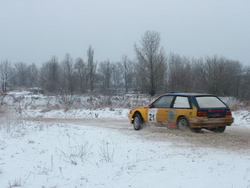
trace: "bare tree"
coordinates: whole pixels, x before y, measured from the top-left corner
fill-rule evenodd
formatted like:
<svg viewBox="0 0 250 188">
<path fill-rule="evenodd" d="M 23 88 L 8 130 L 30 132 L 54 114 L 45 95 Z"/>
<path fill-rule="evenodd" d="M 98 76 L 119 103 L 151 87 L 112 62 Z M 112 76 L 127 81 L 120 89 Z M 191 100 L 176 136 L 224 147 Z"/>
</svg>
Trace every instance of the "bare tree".
<svg viewBox="0 0 250 188">
<path fill-rule="evenodd" d="M 169 75 L 168 84 L 169 90 L 173 91 L 184 92 L 189 92 L 193 90 L 194 88 L 193 74 L 192 71 L 193 70 L 189 58 L 185 57 L 180 57 L 179 55 L 171 54 L 170 55 L 168 59 L 169 71 Z"/>
<path fill-rule="evenodd" d="M 27 85 L 28 76 L 27 71 L 27 67 L 28 67 L 26 63 L 20 62 L 19 63 L 15 63 L 16 76 L 15 78 L 17 86 L 22 87 L 26 87 Z"/>
<path fill-rule="evenodd" d="M 191 80 L 192 87 L 191 92 L 197 92 L 201 93 L 203 92 L 207 92 L 206 84 L 203 83 L 203 81 L 204 77 L 202 71 L 203 73 L 203 64 L 204 62 L 202 58 L 196 59 L 193 58 L 191 62 L 192 62 L 192 72 L 191 70 L 192 78 L 192 82 Z"/>
<path fill-rule="evenodd" d="M 0 68 L 0 78 L 2 91 L 5 92 L 7 91 L 7 88 L 10 77 L 11 69 L 11 63 L 7 60 L 2 62 L 1 61 Z"/>
<path fill-rule="evenodd" d="M 239 98 L 240 94 L 240 90 L 239 89 L 241 85 L 243 76 L 244 75 L 242 65 L 237 61 L 229 60 L 223 57 L 219 57 L 215 55 L 216 56 L 210 57 L 206 57 L 205 61 L 200 61 L 200 63 L 196 65 L 196 71 L 200 84 L 201 82 L 200 86 L 204 92 L 212 93 L 217 95 L 224 96 L 233 96 Z"/>
<path fill-rule="evenodd" d="M 210 57 L 206 57 L 205 62 L 204 62 L 201 64 L 199 72 L 201 76 L 202 81 L 206 89 L 206 92 L 215 94 L 220 95 L 224 94 L 223 93 L 222 85 L 224 80 L 223 77 L 226 73 L 227 69 L 225 60 L 222 58 L 217 57 L 219 56 L 215 56 L 211 58 Z"/>
<path fill-rule="evenodd" d="M 112 63 L 108 60 L 107 61 L 101 62 L 99 65 L 98 71 L 100 78 L 101 86 L 101 90 L 104 92 L 109 92 L 111 88 L 111 80 L 113 72 L 113 68 L 114 68 Z"/>
<path fill-rule="evenodd" d="M 90 45 L 87 51 L 88 61 L 88 74 L 89 88 L 91 92 L 94 90 L 95 75 L 96 71 L 96 63 L 94 63 L 94 50 L 93 50 L 91 45 Z"/>
<path fill-rule="evenodd" d="M 165 64 L 165 56 L 163 48 L 160 48 L 160 35 L 158 32 L 152 31 L 147 31 L 142 38 L 140 42 L 141 47 L 138 47 L 136 43 L 134 46 L 137 58 L 137 69 L 139 77 L 138 78 L 141 90 L 142 91 L 144 91 L 148 93 L 152 96 L 157 92 L 161 92 L 163 88 L 164 84 Z"/>
<path fill-rule="evenodd" d="M 74 93 L 75 88 L 75 84 L 74 65 L 73 60 L 68 53 L 65 55 L 65 59 L 64 59 L 61 64 L 62 74 L 60 79 L 61 83 L 60 85 L 61 87 L 61 92 L 68 95 L 68 94 L 72 96 Z"/>
<path fill-rule="evenodd" d="M 242 71 L 241 75 L 240 76 L 241 80 L 240 78 L 240 85 L 238 89 L 238 98 L 242 100 L 250 100 L 250 66 L 245 66 Z"/>
<path fill-rule="evenodd" d="M 79 91 L 79 92 L 84 93 L 86 91 L 87 85 L 88 76 L 87 71 L 87 67 L 82 58 L 77 58 L 75 62 L 75 63 L 74 67 L 76 76 L 77 87 Z"/>
<path fill-rule="evenodd" d="M 40 70 L 39 80 L 41 85 L 43 89 L 48 90 L 46 91 L 50 92 L 54 93 L 59 91 L 60 72 L 61 72 L 59 63 L 56 57 L 54 55 L 49 62 L 43 64 Z"/>
<path fill-rule="evenodd" d="M 225 71 L 224 72 L 222 76 L 222 83 L 221 81 L 220 86 L 222 89 L 221 94 L 224 96 L 233 96 L 237 98 L 240 98 L 240 89 L 241 81 L 243 73 L 243 68 L 241 64 L 237 61 L 232 60 L 228 60 L 224 58 L 223 57 Z"/>
<path fill-rule="evenodd" d="M 38 82 L 38 70 L 35 64 L 34 63 L 30 65 L 27 67 L 27 86 L 32 87 L 33 87 L 37 86 Z"/>
<path fill-rule="evenodd" d="M 117 92 L 121 93 L 123 92 L 124 94 L 124 91 L 120 91 L 124 89 L 124 84 L 123 73 L 122 66 L 121 62 L 117 62 L 112 64 L 112 75 L 111 79 L 112 83 L 112 88 Z"/>
<path fill-rule="evenodd" d="M 128 59 L 127 55 L 124 55 L 122 58 L 122 63 L 121 68 L 123 77 L 124 79 L 125 91 L 127 94 L 130 88 L 131 90 L 133 86 L 134 76 L 134 66 L 133 62 Z"/>
</svg>

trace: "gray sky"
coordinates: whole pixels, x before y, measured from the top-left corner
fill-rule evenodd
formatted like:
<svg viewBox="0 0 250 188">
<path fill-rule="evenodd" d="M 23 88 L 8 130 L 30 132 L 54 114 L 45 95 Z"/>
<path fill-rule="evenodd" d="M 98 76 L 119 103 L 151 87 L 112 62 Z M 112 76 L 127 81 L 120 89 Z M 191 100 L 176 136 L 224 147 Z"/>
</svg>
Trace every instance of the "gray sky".
<svg viewBox="0 0 250 188">
<path fill-rule="evenodd" d="M 82 57 L 86 61 L 88 45 L 92 45 L 95 51 L 95 60 L 99 62 L 109 59 L 111 61 L 120 61 L 123 54 L 127 54 L 130 59 L 135 59 L 134 42 L 138 43 L 146 30 L 153 30 L 159 32 L 161 36 L 161 46 L 164 47 L 166 54 L 172 52 L 178 54 L 196 58 L 216 55 L 239 61 L 246 65 L 250 65 L 250 0 L 212 0 L 206 1 L 194 0 L 99 0 L 0 0 L 0 61 L 8 60 L 13 63 L 19 62 L 34 63 L 41 64 L 51 59 L 53 55 L 57 56 L 60 62 L 64 57 L 67 52 L 74 58 Z"/>
</svg>

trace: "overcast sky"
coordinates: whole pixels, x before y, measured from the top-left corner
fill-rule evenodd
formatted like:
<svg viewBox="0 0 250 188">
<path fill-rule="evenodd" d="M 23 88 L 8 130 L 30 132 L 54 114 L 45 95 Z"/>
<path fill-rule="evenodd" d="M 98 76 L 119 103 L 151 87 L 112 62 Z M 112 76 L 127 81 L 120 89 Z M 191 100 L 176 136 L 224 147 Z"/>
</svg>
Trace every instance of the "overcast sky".
<svg viewBox="0 0 250 188">
<path fill-rule="evenodd" d="M 209 0 L 207 1 L 195 0 L 82 0 L 0 0 L 0 61 L 8 60 L 13 63 L 19 62 L 34 63 L 41 64 L 50 60 L 53 55 L 57 56 L 60 62 L 68 52 L 74 59 L 81 57 L 86 61 L 87 57 L 86 52 L 90 44 L 94 49 L 95 53 L 94 57 L 97 62 L 108 60 L 113 61 L 120 61 L 122 56 L 127 54 L 130 59 L 135 59 L 134 43 L 138 43 L 143 35 L 148 30 L 153 30 L 159 32 L 161 36 L 161 46 L 164 47 L 166 54 L 172 52 L 184 56 L 194 57 L 196 58 L 216 55 L 225 57 L 229 59 L 237 60 L 246 65 L 250 65 L 250 0 Z"/>
</svg>

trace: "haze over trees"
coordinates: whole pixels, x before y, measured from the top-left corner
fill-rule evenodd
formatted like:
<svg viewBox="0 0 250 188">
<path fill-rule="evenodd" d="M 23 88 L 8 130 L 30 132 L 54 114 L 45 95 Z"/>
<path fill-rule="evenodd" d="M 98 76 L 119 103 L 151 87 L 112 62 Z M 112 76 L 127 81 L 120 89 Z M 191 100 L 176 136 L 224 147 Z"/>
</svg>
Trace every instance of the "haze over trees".
<svg viewBox="0 0 250 188">
<path fill-rule="evenodd" d="M 159 32 L 153 31 L 146 31 L 139 42 L 134 44 L 135 57 L 130 58 L 126 55 L 122 55 L 120 62 L 113 62 L 108 59 L 100 62 L 95 61 L 94 54 L 94 49 L 90 45 L 86 52 L 87 59 L 80 57 L 75 59 L 67 53 L 60 63 L 55 55 L 40 67 L 37 67 L 34 63 L 30 65 L 24 62 L 20 62 L 12 63 L 7 60 L 0 61 L 0 75 L 1 91 L 5 92 L 12 89 L 26 87 L 24 88 L 38 87 L 42 88 L 46 93 L 67 95 L 71 96 L 75 94 L 93 93 L 112 94 L 139 93 L 144 93 L 152 95 L 161 94 L 167 92 L 195 92 L 212 93 L 221 96 L 231 96 L 243 100 L 250 100 L 250 66 L 244 66 L 238 61 L 216 56 L 210 57 L 202 57 L 198 59 L 181 56 L 177 54 L 171 53 L 167 55 L 160 44 L 161 40 Z"/>
</svg>

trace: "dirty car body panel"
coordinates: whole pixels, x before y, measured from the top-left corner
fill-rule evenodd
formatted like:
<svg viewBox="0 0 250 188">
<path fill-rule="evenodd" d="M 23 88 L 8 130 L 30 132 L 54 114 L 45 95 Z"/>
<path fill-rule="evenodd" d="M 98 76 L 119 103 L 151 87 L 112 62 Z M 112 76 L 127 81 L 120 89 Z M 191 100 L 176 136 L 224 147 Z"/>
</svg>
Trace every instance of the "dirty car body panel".
<svg viewBox="0 0 250 188">
<path fill-rule="evenodd" d="M 215 128 L 229 126 L 233 123 L 234 119 L 231 114 L 231 110 L 221 99 L 214 95 L 210 94 L 186 93 L 171 93 L 162 95 L 155 100 L 148 106 L 137 108 L 131 110 L 128 116 L 131 124 L 133 124 L 133 120 L 135 115 L 139 115 L 144 123 L 158 123 L 163 124 L 168 127 L 178 128 L 178 123 L 181 118 L 187 120 L 190 129 L 196 129 L 203 129 L 202 128 L 214 130 Z"/>
</svg>

